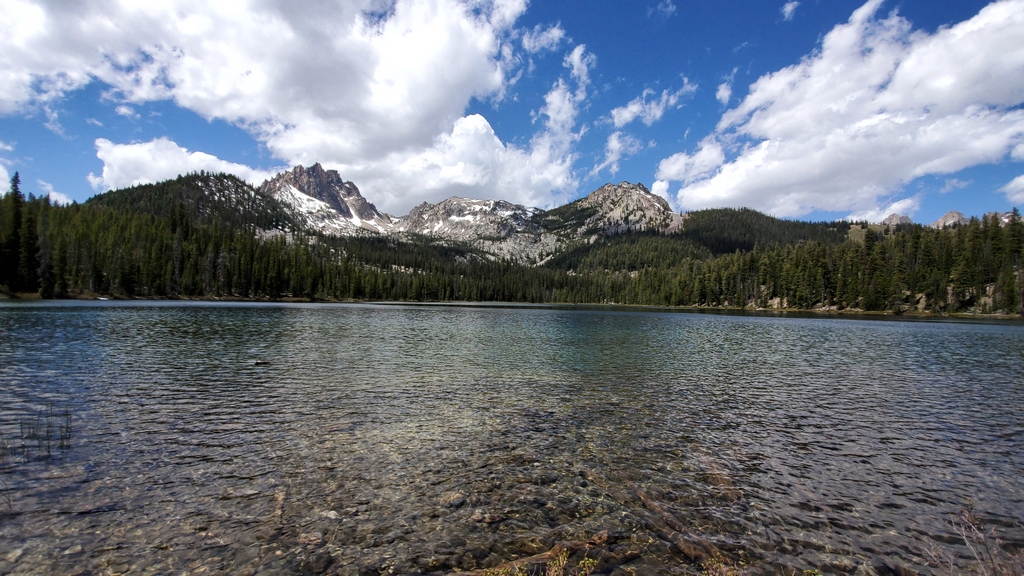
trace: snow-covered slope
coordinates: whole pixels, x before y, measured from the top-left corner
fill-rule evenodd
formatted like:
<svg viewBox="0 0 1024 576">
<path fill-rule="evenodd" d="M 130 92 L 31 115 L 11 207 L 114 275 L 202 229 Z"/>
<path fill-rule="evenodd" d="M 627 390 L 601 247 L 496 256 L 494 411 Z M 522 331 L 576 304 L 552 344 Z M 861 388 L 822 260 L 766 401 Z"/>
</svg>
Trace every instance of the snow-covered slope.
<svg viewBox="0 0 1024 576">
<path fill-rule="evenodd" d="M 395 221 L 395 232 L 401 234 L 417 234 L 443 240 L 465 242 L 481 250 L 499 257 L 521 262 L 535 261 L 556 248 L 557 238 L 540 227 L 534 217 L 540 210 L 503 201 L 470 199 L 453 197 L 436 204 L 423 203 L 416 207 L 406 216 Z"/>
<path fill-rule="evenodd" d="M 518 232 L 540 232 L 539 227 L 530 220 L 539 210 L 503 201 L 482 200 L 452 197 L 437 204 L 423 203 L 416 207 L 406 216 L 395 221 L 395 230 L 399 232 L 408 232 L 430 236 L 436 236 L 456 240 L 469 240 L 481 237 L 506 238 Z"/>
<path fill-rule="evenodd" d="M 294 211 L 297 219 L 308 227 L 328 234 L 349 235 L 364 232 L 387 233 L 392 231 L 393 219 L 389 215 L 382 213 L 362 197 L 357 187 L 351 181 L 344 181 L 336 170 L 326 170 L 318 163 L 308 168 L 301 166 L 280 174 L 262 184 L 260 190 L 272 196 Z"/>
</svg>

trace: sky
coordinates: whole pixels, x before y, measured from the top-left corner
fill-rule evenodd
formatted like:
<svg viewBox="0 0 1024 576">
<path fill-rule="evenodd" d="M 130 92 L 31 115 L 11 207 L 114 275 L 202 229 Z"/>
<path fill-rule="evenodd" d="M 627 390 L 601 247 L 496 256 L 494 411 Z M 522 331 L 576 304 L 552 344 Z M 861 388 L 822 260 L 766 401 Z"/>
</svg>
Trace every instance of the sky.
<svg viewBox="0 0 1024 576">
<path fill-rule="evenodd" d="M 611 182 L 640 182 L 680 211 L 722 207 L 750 207 L 778 217 L 806 220 L 863 219 L 876 222 L 895 212 L 929 224 L 951 209 L 973 216 L 1024 206 L 1024 0 L 554 0 L 379 0 L 225 1 L 5 0 L 0 5 L 0 178 L 20 174 L 22 191 L 62 202 L 84 201 L 97 193 L 201 170 L 230 172 L 256 185 L 296 165 L 322 164 L 352 181 L 375 206 L 398 217 L 423 201 L 434 203 L 450 196 L 505 200 L 542 208 L 562 205 Z"/>
</svg>

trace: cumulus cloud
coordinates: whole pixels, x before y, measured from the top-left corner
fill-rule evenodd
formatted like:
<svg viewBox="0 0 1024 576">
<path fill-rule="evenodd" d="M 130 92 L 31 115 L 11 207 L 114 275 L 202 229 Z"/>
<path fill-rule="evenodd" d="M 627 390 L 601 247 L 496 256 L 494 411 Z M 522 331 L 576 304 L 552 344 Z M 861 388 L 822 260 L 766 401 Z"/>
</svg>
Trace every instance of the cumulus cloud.
<svg viewBox="0 0 1024 576">
<path fill-rule="evenodd" d="M 908 182 L 925 175 L 953 174 L 973 165 L 998 162 L 1017 152 L 1024 139 L 1024 43 L 1024 0 L 1006 0 L 988 5 L 973 18 L 930 34 L 913 30 L 910 22 L 894 13 L 882 19 L 875 17 L 882 0 L 870 0 L 824 37 L 821 47 L 798 63 L 757 79 L 739 106 L 726 112 L 697 153 L 670 156 L 658 169 L 664 180 L 681 182 L 674 199 L 677 206 L 687 209 L 722 206 L 748 206 L 782 216 L 800 216 L 815 210 L 848 210 L 852 215 L 884 211 Z M 730 158 L 713 170 L 699 171 L 694 159 L 713 142 L 721 146 Z"/>
<path fill-rule="evenodd" d="M 166 138 L 158 138 L 148 142 L 125 144 L 116 144 L 100 137 L 95 142 L 98 157 L 104 164 L 101 176 L 91 173 L 86 177 L 93 188 L 102 191 L 175 178 L 180 175 L 203 170 L 211 172 L 222 172 L 234 174 L 251 183 L 258 184 L 274 175 L 275 171 L 255 170 L 247 166 L 222 160 L 212 155 L 196 151 L 191 152 Z"/>
<path fill-rule="evenodd" d="M 910 216 L 917 212 L 920 207 L 920 197 L 914 195 L 914 197 L 898 200 L 889 204 L 884 207 L 870 209 L 865 211 L 851 213 L 846 219 L 850 221 L 861 222 L 866 221 L 870 223 L 880 223 L 888 216 L 894 214 L 898 214 Z"/>
<path fill-rule="evenodd" d="M 712 139 L 702 141 L 695 154 L 678 153 L 662 160 L 659 164 L 655 178 L 660 181 L 680 181 L 684 183 L 689 183 L 711 175 L 725 162 L 725 154 L 722 145 Z"/>
<path fill-rule="evenodd" d="M 781 9 L 784 20 L 788 21 L 792 19 L 796 10 L 801 3 L 796 0 L 785 3 Z"/>
<path fill-rule="evenodd" d="M 55 190 L 51 184 L 38 178 L 37 183 L 41 190 L 46 193 L 47 196 L 52 203 L 64 205 L 71 204 L 72 200 L 69 196 Z"/>
<path fill-rule="evenodd" d="M 619 162 L 622 158 L 638 153 L 642 148 L 642 144 L 634 138 L 617 130 L 611 134 L 606 141 L 605 152 L 605 157 L 602 163 L 595 166 L 591 172 L 591 176 L 595 176 L 601 171 L 607 168 L 613 177 L 619 170 Z"/>
<path fill-rule="evenodd" d="M 526 8 L 526 0 L 395 0 L 384 3 L 366 0 L 300 6 L 269 3 L 210 3 L 185 0 L 162 3 L 124 3 L 108 0 L 54 4 L 40 0 L 8 0 L 0 4 L 0 114 L 38 112 L 70 92 L 97 81 L 105 85 L 105 95 L 131 111 L 148 102 L 167 99 L 210 120 L 218 119 L 244 128 L 284 164 L 351 166 L 360 175 L 391 159 L 435 158 L 461 148 L 445 148 L 445 144 L 468 126 L 479 127 L 479 119 L 464 114 L 472 99 L 499 101 L 517 76 L 519 38 L 524 50 L 556 50 L 566 39 L 560 25 L 523 32 L 513 27 Z M 434 161 L 410 162 L 424 170 L 414 178 L 381 176 L 372 183 L 358 183 L 370 198 L 387 189 L 387 209 L 400 212 L 421 201 L 419 181 L 442 183 L 448 174 Z M 563 149 L 546 148 L 543 154 L 532 144 L 522 151 L 541 175 L 564 171 L 572 156 Z M 577 47 L 567 57 L 576 105 L 588 84 L 594 57 Z M 130 170 L 105 166 L 99 187 L 133 181 L 143 176 L 143 165 Z M 551 182 L 565 179 L 541 177 L 523 182 L 522 197 L 544 198 Z M 487 161 L 525 162 L 513 146 L 488 147 L 496 156 Z M 111 144 L 103 150 L 139 151 L 147 144 Z M 452 190 L 483 195 L 494 183 L 490 182 L 473 191 L 454 183 Z M 551 134 L 546 124 L 533 140 L 540 143 Z M 164 165 L 155 165 L 147 178 L 157 178 Z M 545 106 L 556 116 L 555 104 L 545 100 Z M 501 169 L 517 173 L 522 164 Z"/>
<path fill-rule="evenodd" d="M 522 39 L 522 44 L 523 48 L 527 53 L 534 54 L 543 51 L 552 51 L 557 49 L 565 38 L 565 32 L 561 27 L 560 22 L 545 29 L 539 24 L 532 29 L 525 32 Z"/>
<path fill-rule="evenodd" d="M 1024 175 L 1016 177 L 1016 178 L 1001 188 L 1000 191 L 1004 193 L 1010 202 L 1015 203 L 1024 203 Z"/>
<path fill-rule="evenodd" d="M 645 125 L 649 126 L 661 119 L 667 109 L 673 107 L 677 107 L 680 99 L 696 91 L 697 85 L 691 83 L 684 77 L 682 87 L 677 91 L 663 90 L 660 96 L 653 99 L 648 99 L 657 94 L 654 90 L 645 89 L 642 94 L 634 99 L 624 106 L 615 108 L 611 112 L 612 122 L 616 128 L 620 128 L 639 118 Z"/>
<path fill-rule="evenodd" d="M 731 84 L 728 82 L 723 82 L 717 87 L 715 98 L 723 105 L 728 105 L 731 97 L 732 91 Z"/>
<path fill-rule="evenodd" d="M 137 119 L 141 116 L 130 106 L 121 104 L 123 105 L 116 106 L 114 110 L 116 114 L 132 119 Z"/>
</svg>

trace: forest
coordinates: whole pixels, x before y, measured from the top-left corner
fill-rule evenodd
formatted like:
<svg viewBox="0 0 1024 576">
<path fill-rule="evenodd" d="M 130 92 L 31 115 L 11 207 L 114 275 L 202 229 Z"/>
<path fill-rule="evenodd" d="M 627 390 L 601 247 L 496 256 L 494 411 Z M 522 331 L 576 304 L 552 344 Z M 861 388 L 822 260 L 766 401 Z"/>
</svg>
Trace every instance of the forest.
<svg viewBox="0 0 1024 576">
<path fill-rule="evenodd" d="M 0 202 L 0 293 L 12 297 L 37 294 L 42 298 L 186 298 L 426 301 L 484 301 L 538 303 L 606 303 L 648 305 L 956 313 L 963 312 L 1021 314 L 1024 297 L 1024 225 L 1016 208 L 1006 223 L 993 214 L 954 228 L 937 229 L 916 225 L 885 227 L 846 222 L 814 223 L 781 220 L 750 210 L 721 209 L 691 212 L 683 231 L 675 234 L 639 233 L 612 236 L 571 248 L 534 267 L 495 259 L 470 247 L 422 238 L 321 236 L 301 229 L 277 202 L 229 175 L 203 173 L 99 195 L 84 203 L 63 206 L 22 194 L 17 173 Z"/>
</svg>

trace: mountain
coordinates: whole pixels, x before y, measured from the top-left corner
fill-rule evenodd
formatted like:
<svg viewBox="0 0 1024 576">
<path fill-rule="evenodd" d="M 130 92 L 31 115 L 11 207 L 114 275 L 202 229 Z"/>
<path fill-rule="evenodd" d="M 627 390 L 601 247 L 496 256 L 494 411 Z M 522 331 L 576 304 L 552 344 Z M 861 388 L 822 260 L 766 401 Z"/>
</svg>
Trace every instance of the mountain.
<svg viewBox="0 0 1024 576">
<path fill-rule="evenodd" d="M 380 212 L 362 196 L 354 183 L 343 180 L 336 170 L 326 170 L 317 163 L 308 168 L 297 166 L 290 171 L 281 173 L 260 185 L 259 191 L 274 198 L 291 209 L 297 221 L 316 231 L 332 235 L 348 235 L 368 232 L 387 233 L 392 231 L 394 222 L 391 216 Z"/>
<path fill-rule="evenodd" d="M 606 184 L 586 197 L 538 215 L 542 226 L 564 237 L 580 237 L 650 231 L 665 233 L 672 233 L 682 228 L 686 216 L 675 213 L 664 199 L 650 192 L 641 184 L 623 182 L 617 185 Z"/>
<path fill-rule="evenodd" d="M 530 220 L 540 210 L 503 201 L 481 200 L 453 197 L 436 204 L 423 203 L 414 208 L 408 215 L 397 220 L 394 227 L 396 232 L 407 232 L 430 236 L 438 236 L 456 240 L 470 240 L 483 236 L 504 239 L 516 233 L 525 232 L 539 233 L 540 229 Z"/>
<path fill-rule="evenodd" d="M 557 248 L 557 239 L 546 231 L 533 219 L 541 210 L 503 201 L 482 200 L 452 197 L 435 204 L 423 203 L 413 208 L 407 216 L 395 220 L 392 232 L 401 235 L 419 235 L 438 240 L 461 242 L 497 256 L 518 261 L 534 261 L 546 252 L 551 252 Z"/>
<path fill-rule="evenodd" d="M 364 198 L 353 183 L 342 179 L 337 171 L 324 169 L 319 163 L 307 168 L 298 166 L 267 181 L 258 188 L 261 193 L 275 199 L 290 210 L 293 219 L 303 227 L 327 235 L 342 236 L 376 234 L 408 238 L 417 236 L 432 242 L 464 244 L 496 257 L 521 262 L 536 262 L 582 239 L 592 242 L 598 237 L 637 232 L 671 233 L 680 230 L 686 218 L 673 212 L 665 200 L 651 193 L 641 184 L 621 183 L 617 185 L 607 184 L 580 200 L 550 211 L 546 211 L 498 200 L 481 200 L 453 197 L 434 204 L 422 203 L 403 217 L 395 217 L 381 212 Z"/>
<path fill-rule="evenodd" d="M 175 179 L 152 184 L 142 184 L 97 195 L 85 202 L 89 206 L 161 217 L 169 217 L 177 221 L 188 221 L 199 224 L 215 224 L 241 228 L 267 233 L 301 227 L 289 205 L 261 191 L 232 175 L 201 172 L 180 176 Z"/>
<path fill-rule="evenodd" d="M 882 221 L 881 224 L 887 226 L 895 226 L 900 225 L 913 224 L 913 222 L 908 216 L 894 213 L 895 214 L 891 214 Z"/>
<path fill-rule="evenodd" d="M 931 225 L 932 228 L 940 229 L 968 224 L 970 221 L 964 214 L 958 211 L 949 211 L 932 224 Z"/>
</svg>

